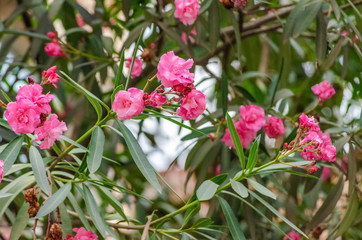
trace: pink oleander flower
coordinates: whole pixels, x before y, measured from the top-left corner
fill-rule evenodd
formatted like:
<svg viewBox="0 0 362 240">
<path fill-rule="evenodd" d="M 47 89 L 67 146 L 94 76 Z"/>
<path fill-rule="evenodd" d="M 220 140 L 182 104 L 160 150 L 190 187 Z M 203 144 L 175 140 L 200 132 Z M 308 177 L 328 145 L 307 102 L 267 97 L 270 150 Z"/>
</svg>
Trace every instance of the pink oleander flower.
<svg viewBox="0 0 362 240">
<path fill-rule="evenodd" d="M 309 118 L 308 116 L 303 113 L 302 113 L 300 117 L 299 118 L 300 124 L 300 128 L 309 128 L 310 131 L 319 131 L 319 127 L 317 122 L 314 121 L 314 117 L 313 116 Z"/>
<path fill-rule="evenodd" d="M 112 105 L 112 110 L 116 113 L 119 120 L 123 120 L 130 119 L 138 115 L 143 112 L 144 108 L 145 108 L 143 99 L 144 93 L 141 89 L 131 88 L 126 91 L 120 91 L 115 94 L 115 99 Z"/>
<path fill-rule="evenodd" d="M 236 8 L 240 8 L 246 6 L 246 5 L 248 2 L 248 0 L 230 0 L 234 3 L 234 7 Z"/>
<path fill-rule="evenodd" d="M 157 77 L 165 87 L 173 87 L 180 84 L 184 85 L 185 87 L 193 83 L 194 79 L 194 74 L 187 71 L 192 67 L 193 63 L 192 59 L 185 60 L 175 55 L 173 51 L 171 51 L 161 56 L 160 61 L 157 68 L 158 70 Z"/>
<path fill-rule="evenodd" d="M 241 121 L 235 122 L 237 121 L 233 120 L 235 127 L 241 141 L 241 143 L 243 147 L 244 148 L 255 139 L 257 133 L 258 132 L 251 129 L 246 128 L 243 122 Z M 224 137 L 220 140 L 222 141 L 228 146 L 234 148 L 235 148 L 234 143 L 233 143 L 229 129 L 227 129 L 226 128 Z"/>
<path fill-rule="evenodd" d="M 257 132 L 259 130 L 265 125 L 265 118 L 264 109 L 258 106 L 254 105 L 250 105 L 246 106 L 240 106 L 240 111 L 241 117 L 240 121 L 244 124 L 244 128 L 252 130 Z"/>
<path fill-rule="evenodd" d="M 301 238 L 300 234 L 297 233 L 293 231 L 289 232 L 287 235 L 293 240 L 300 240 Z M 289 240 L 289 238 L 285 236 L 283 239 L 284 240 Z"/>
<path fill-rule="evenodd" d="M 188 35 L 188 39 L 189 39 L 191 43 L 195 43 L 195 41 L 194 37 L 197 35 L 196 28 L 193 28 L 191 31 L 189 37 Z M 182 32 L 181 37 L 181 38 L 186 45 L 188 43 L 187 38 L 187 34 L 186 32 Z"/>
<path fill-rule="evenodd" d="M 142 72 L 142 68 L 143 64 L 142 60 L 138 58 L 136 58 L 134 62 L 134 64 L 132 69 L 131 76 L 132 78 L 140 76 Z M 130 69 L 131 68 L 132 60 L 134 58 L 128 58 L 126 61 L 126 67 Z"/>
<path fill-rule="evenodd" d="M 328 177 L 329 179 L 331 175 L 331 171 L 330 168 L 326 167 L 323 167 L 322 173 L 321 176 L 323 182 L 327 181 Z"/>
<path fill-rule="evenodd" d="M 324 81 L 320 83 L 313 86 L 311 89 L 312 90 L 314 94 L 318 96 L 319 101 L 323 102 L 324 101 L 327 99 L 331 98 L 335 93 L 335 91 L 331 84 L 327 81 Z"/>
<path fill-rule="evenodd" d="M 51 108 L 49 104 L 49 103 L 55 96 L 49 93 L 45 94 L 46 95 L 42 94 L 43 87 L 38 84 L 32 84 L 30 85 L 25 85 L 21 87 L 20 88 L 16 97 L 17 101 L 24 99 L 30 100 L 30 101 L 38 107 L 41 113 L 45 113 L 47 114 L 51 112 Z"/>
<path fill-rule="evenodd" d="M 46 44 L 45 48 L 44 49 L 48 56 L 53 56 L 66 57 L 66 55 L 64 51 L 62 50 L 57 41 L 58 40 L 54 40 L 50 43 Z"/>
<path fill-rule="evenodd" d="M 268 117 L 268 120 L 264 127 L 265 132 L 268 136 L 270 138 L 278 138 L 276 137 L 281 136 L 285 133 L 285 129 L 282 120 L 276 117 L 272 116 L 273 117 Z"/>
<path fill-rule="evenodd" d="M 320 155 L 323 160 L 330 162 L 334 162 L 336 159 L 336 150 L 335 146 L 334 146 L 330 144 L 323 144 L 320 149 L 321 153 Z"/>
<path fill-rule="evenodd" d="M 78 26 L 81 27 L 85 26 L 85 23 L 83 18 L 81 14 L 77 13 L 76 16 L 76 21 Z"/>
<path fill-rule="evenodd" d="M 0 159 L 0 184 L 1 182 L 3 177 L 4 171 L 3 170 L 4 166 L 4 162 Z"/>
<path fill-rule="evenodd" d="M 167 100 L 167 98 L 166 97 L 161 95 L 154 91 L 155 92 L 152 92 L 147 101 L 147 104 L 151 105 L 155 107 L 160 107 L 164 104 L 166 104 Z"/>
<path fill-rule="evenodd" d="M 56 66 L 53 66 L 47 70 L 42 72 L 42 76 L 43 80 L 42 81 L 47 84 L 52 84 L 55 88 L 59 88 L 55 84 L 59 82 L 59 77 L 57 73 L 56 72 Z"/>
<path fill-rule="evenodd" d="M 85 228 L 81 227 L 82 228 L 73 228 L 73 231 L 77 233 L 76 234 L 73 239 L 70 234 L 67 235 L 66 240 L 93 240 L 98 238 L 98 236 L 91 231 L 87 231 Z"/>
<path fill-rule="evenodd" d="M 195 21 L 197 17 L 199 14 L 199 10 L 200 6 L 198 0 L 175 0 L 176 10 L 174 14 L 176 18 L 178 18 L 183 24 L 188 25 L 192 25 Z"/>
<path fill-rule="evenodd" d="M 320 169 L 316 166 L 314 165 L 309 167 L 308 166 L 308 171 L 311 175 L 312 174 Z"/>
<path fill-rule="evenodd" d="M 7 105 L 7 109 L 5 113 L 5 116 L 10 126 L 11 126 L 15 133 L 22 134 L 32 133 L 40 123 L 40 118 L 41 110 L 38 106 L 28 99 L 21 99 L 15 102 L 11 102 Z"/>
<path fill-rule="evenodd" d="M 199 116 L 205 111 L 206 105 L 206 96 L 201 92 L 197 90 L 193 90 L 190 92 L 182 99 L 180 108 L 176 111 L 179 116 L 184 120 L 196 119 Z"/>
<path fill-rule="evenodd" d="M 52 114 L 49 119 L 44 122 L 43 125 L 35 129 L 35 134 L 37 135 L 37 139 L 35 139 L 35 141 L 39 141 L 43 140 L 39 146 L 40 149 L 50 149 L 56 140 L 60 140 L 60 137 L 64 131 L 68 131 L 67 130 L 66 124 L 62 121 L 58 121 L 58 116 L 56 114 Z"/>
</svg>

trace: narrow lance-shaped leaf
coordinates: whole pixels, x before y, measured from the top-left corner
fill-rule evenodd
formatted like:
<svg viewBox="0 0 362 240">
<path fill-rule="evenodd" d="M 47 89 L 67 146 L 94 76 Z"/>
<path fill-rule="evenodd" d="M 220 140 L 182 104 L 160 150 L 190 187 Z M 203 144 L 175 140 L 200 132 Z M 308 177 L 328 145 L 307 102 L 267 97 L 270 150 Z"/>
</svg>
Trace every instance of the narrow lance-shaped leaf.
<svg viewBox="0 0 362 240">
<path fill-rule="evenodd" d="M 219 202 L 226 219 L 230 230 L 230 232 L 234 240 L 235 239 L 242 240 L 246 240 L 245 236 L 242 231 L 240 227 L 240 225 L 231 208 L 225 199 L 218 197 Z"/>
<path fill-rule="evenodd" d="M 27 211 L 28 207 L 29 207 L 29 203 L 24 202 L 22 206 L 19 210 L 16 217 L 14 224 L 12 226 L 11 232 L 9 240 L 19 240 L 24 231 L 28 223 L 29 219 L 29 215 Z"/>
<path fill-rule="evenodd" d="M 321 64 L 326 54 L 327 50 L 327 27 L 324 14 L 323 14 L 322 10 L 319 10 L 317 17 L 317 22 L 316 41 L 316 52 L 317 56 L 318 64 Z"/>
<path fill-rule="evenodd" d="M 258 136 L 255 140 L 252 146 L 250 151 L 248 160 L 246 168 L 246 170 L 251 170 L 256 166 L 258 159 L 258 152 L 260 141 L 260 135 L 258 135 Z"/>
<path fill-rule="evenodd" d="M 227 126 L 230 132 L 231 137 L 233 142 L 239 159 L 241 164 L 242 169 L 246 168 L 245 167 L 245 158 L 241 141 L 237 132 L 234 124 L 229 114 L 227 112 L 226 116 L 227 122 Z"/>
<path fill-rule="evenodd" d="M 276 195 L 267 188 L 265 187 L 259 183 L 250 179 L 247 179 L 247 180 L 251 186 L 252 185 L 255 189 L 255 190 L 264 195 L 273 199 L 276 199 Z"/>
<path fill-rule="evenodd" d="M 196 193 L 197 197 L 199 201 L 205 201 L 211 199 L 214 195 L 218 187 L 219 186 L 210 180 L 206 180 L 201 184 Z"/>
<path fill-rule="evenodd" d="M 89 149 L 89 153 L 87 158 L 87 162 L 89 170 L 92 173 L 96 172 L 99 168 L 101 164 L 102 160 L 104 146 L 105 138 L 104 134 L 101 128 L 97 126 L 92 133 L 91 142 L 90 140 Z"/>
<path fill-rule="evenodd" d="M 223 113 L 223 116 L 225 116 L 227 111 L 228 101 L 228 80 L 226 75 L 227 74 L 223 72 L 222 74 L 221 81 L 221 101 Z"/>
<path fill-rule="evenodd" d="M 120 86 L 121 82 L 122 81 L 124 77 L 123 72 L 124 63 L 125 57 L 124 58 L 125 49 L 123 48 L 121 53 L 121 57 L 119 66 L 117 72 L 116 77 L 114 81 L 114 85 L 117 89 L 118 86 Z"/>
<path fill-rule="evenodd" d="M 4 164 L 4 168 L 3 170 L 5 175 L 8 172 L 14 163 L 16 159 L 19 154 L 24 139 L 23 136 L 18 136 L 10 142 L 0 154 L 0 159 L 3 160 Z"/>
<path fill-rule="evenodd" d="M 44 164 L 44 162 L 39 152 L 36 147 L 32 146 L 30 147 L 29 156 L 30 162 L 32 167 L 35 178 L 37 183 L 43 192 L 45 192 L 48 196 L 50 193 L 50 187 L 47 176 Z"/>
<path fill-rule="evenodd" d="M 71 190 L 72 186 L 71 183 L 68 183 L 59 188 L 57 192 L 44 202 L 43 206 L 40 209 L 37 214 L 35 218 L 39 218 L 49 214 L 51 212 L 55 210 L 65 199 Z"/>
<path fill-rule="evenodd" d="M 236 182 L 235 180 L 231 179 L 230 180 L 231 186 L 234 191 L 243 198 L 244 198 L 248 197 L 249 193 L 248 195 L 248 189 L 240 182 Z"/>
<path fill-rule="evenodd" d="M 132 58 L 132 60 L 128 75 L 125 85 L 125 89 L 127 90 L 129 82 L 131 77 L 131 73 L 133 68 L 136 57 L 137 51 L 138 51 L 138 47 L 140 43 L 140 41 L 142 38 L 144 30 L 142 28 L 142 30 L 138 38 L 137 42 L 133 51 Z"/>
</svg>

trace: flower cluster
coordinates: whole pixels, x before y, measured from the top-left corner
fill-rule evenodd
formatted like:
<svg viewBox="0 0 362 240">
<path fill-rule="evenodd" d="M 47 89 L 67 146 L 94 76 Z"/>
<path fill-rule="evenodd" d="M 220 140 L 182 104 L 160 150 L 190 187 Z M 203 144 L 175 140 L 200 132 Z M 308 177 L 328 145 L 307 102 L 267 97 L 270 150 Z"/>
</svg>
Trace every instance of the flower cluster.
<svg viewBox="0 0 362 240">
<path fill-rule="evenodd" d="M 335 91 L 331 84 L 327 81 L 324 81 L 320 83 L 313 86 L 311 89 L 315 95 L 317 95 L 320 102 L 322 102 L 326 100 L 327 99 L 331 98 L 335 93 Z"/>
<path fill-rule="evenodd" d="M 35 141 L 45 140 L 38 146 L 42 149 L 49 148 L 53 145 L 55 141 L 59 139 L 62 132 L 67 130 L 65 123 L 58 120 L 58 116 L 55 114 L 51 114 L 51 108 L 49 104 L 50 102 L 55 96 L 49 93 L 43 94 L 43 87 L 38 84 L 32 84 L 30 85 L 25 85 L 20 88 L 16 97 L 16 102 L 10 102 L 7 106 L 7 111 L 5 112 L 5 116 L 10 126 L 11 126 L 15 133 L 21 134 L 36 133 L 38 137 Z M 54 76 L 55 72 L 55 68 L 53 67 L 47 71 L 43 72 L 43 81 L 48 82 L 48 80 L 44 80 L 44 78 L 49 79 L 58 79 L 58 76 Z M 54 84 L 55 81 L 49 80 L 52 84 Z M 49 70 L 52 74 L 48 73 Z M 46 118 L 50 115 L 49 119 Z"/>
<path fill-rule="evenodd" d="M 81 227 L 82 228 L 73 228 L 73 231 L 77 233 L 76 234 L 73 238 L 69 233 L 66 237 L 66 240 L 91 240 L 98 239 L 98 236 L 91 231 L 87 231 L 85 228 Z"/>
<path fill-rule="evenodd" d="M 51 40 L 51 42 L 47 44 L 46 45 L 44 49 L 46 53 L 50 56 L 53 56 L 66 57 L 66 54 L 62 49 L 59 44 L 59 41 L 57 32 L 56 31 L 54 32 L 48 32 L 47 35 Z"/>
<path fill-rule="evenodd" d="M 142 113 L 146 105 L 150 105 L 159 108 L 163 105 L 181 101 L 181 105 L 176 113 L 184 120 L 195 119 L 203 113 L 206 107 L 206 96 L 195 88 L 194 84 L 194 74 L 189 72 L 189 70 L 193 64 L 193 59 L 185 60 L 176 56 L 173 51 L 171 51 L 161 56 L 157 69 L 158 69 L 157 77 L 161 82 L 161 86 L 157 87 L 156 90 L 149 94 L 139 89 L 131 88 L 126 91 L 120 91 L 115 94 L 115 99 L 112 105 L 112 110 L 116 113 L 119 120 L 129 119 Z M 176 95 L 169 100 L 164 95 Z M 166 91 L 163 87 L 172 89 Z"/>
<path fill-rule="evenodd" d="M 0 159 L 0 184 L 3 176 L 4 170 L 3 171 L 4 166 L 4 162 Z"/>
<path fill-rule="evenodd" d="M 321 131 L 317 122 L 314 122 L 314 118 L 306 116 L 304 113 L 299 117 L 300 123 L 300 135 L 299 144 L 303 147 L 304 151 L 300 153 L 305 160 L 317 160 L 321 159 L 330 162 L 335 160 L 336 152 L 336 148 L 332 144 L 330 136 L 328 133 L 324 133 Z"/>
<path fill-rule="evenodd" d="M 266 123 L 264 127 L 264 130 L 266 134 L 269 138 L 276 138 L 280 136 L 284 135 L 285 131 L 284 125 L 282 120 L 276 117 L 272 116 L 270 117 L 268 117 L 268 121 Z"/>
<path fill-rule="evenodd" d="M 199 14 L 200 5 L 199 4 L 198 0 L 175 0 L 176 9 L 174 14 L 176 18 L 178 18 L 183 24 L 188 25 L 192 25 L 195 21 Z"/>
</svg>

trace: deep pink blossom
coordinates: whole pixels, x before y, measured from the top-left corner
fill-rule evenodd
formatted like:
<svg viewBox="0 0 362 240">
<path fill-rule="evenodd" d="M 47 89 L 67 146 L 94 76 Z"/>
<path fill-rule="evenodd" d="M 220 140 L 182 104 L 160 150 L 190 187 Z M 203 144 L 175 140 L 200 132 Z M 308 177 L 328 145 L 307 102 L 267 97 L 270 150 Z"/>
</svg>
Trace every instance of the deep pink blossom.
<svg viewBox="0 0 362 240">
<path fill-rule="evenodd" d="M 314 164 L 312 167 L 311 165 L 308 169 L 308 171 L 311 175 L 312 174 L 320 169 L 316 166 Z"/>
<path fill-rule="evenodd" d="M 57 38 L 58 34 L 56 31 L 54 32 L 49 32 L 48 31 L 47 36 L 51 39 Z"/>
<path fill-rule="evenodd" d="M 56 72 L 56 66 L 54 66 L 43 72 L 42 73 L 43 82 L 47 84 L 52 84 L 55 88 L 59 88 L 55 84 L 59 82 L 59 77 L 57 73 Z"/>
<path fill-rule="evenodd" d="M 3 172 L 4 167 L 4 163 L 0 158 L 0 183 L 1 183 L 3 176 L 4 170 Z"/>
<path fill-rule="evenodd" d="M 236 8 L 240 8 L 246 6 L 246 5 L 248 2 L 248 0 L 230 0 L 234 3 L 234 7 Z"/>
<path fill-rule="evenodd" d="M 7 105 L 7 109 L 5 113 L 5 116 L 10 126 L 11 126 L 15 133 L 22 134 L 32 133 L 35 129 L 40 123 L 40 116 L 41 110 L 38 106 L 28 99 L 21 99 L 15 102 L 11 102 Z"/>
<path fill-rule="evenodd" d="M 136 77 L 140 76 L 142 72 L 142 68 L 143 64 L 142 60 L 138 58 L 135 58 L 134 64 L 132 70 L 131 75 L 133 78 Z M 126 67 L 130 69 L 131 68 L 132 60 L 134 58 L 128 58 L 126 61 Z"/>
<path fill-rule="evenodd" d="M 301 238 L 300 234 L 293 231 L 292 231 L 287 234 L 292 240 L 300 240 Z M 289 238 L 285 236 L 283 239 L 284 240 L 289 240 Z"/>
<path fill-rule="evenodd" d="M 334 146 L 330 144 L 323 144 L 320 149 L 321 153 L 321 158 L 326 161 L 331 162 L 335 161 L 336 159 L 336 150 L 335 146 Z"/>
<path fill-rule="evenodd" d="M 35 134 L 37 135 L 37 139 L 34 141 L 38 141 L 43 140 L 39 146 L 40 149 L 50 149 L 56 140 L 60 140 L 60 137 L 64 131 L 68 131 L 67 130 L 66 124 L 62 121 L 58 121 L 58 116 L 56 114 L 52 114 L 49 119 L 44 122 L 43 125 L 35 129 Z"/>
<path fill-rule="evenodd" d="M 115 99 L 112 105 L 112 110 L 116 113 L 119 120 L 131 119 L 133 117 L 138 115 L 143 112 L 144 108 L 144 101 L 143 99 L 144 93 L 141 89 L 131 88 L 126 91 L 120 91 L 115 94 Z"/>
<path fill-rule="evenodd" d="M 45 48 L 44 49 L 48 56 L 54 56 L 65 57 L 66 55 L 64 51 L 63 51 L 59 45 L 59 43 L 55 40 L 50 43 L 46 44 Z"/>
<path fill-rule="evenodd" d="M 265 123 L 265 118 L 264 109 L 258 106 L 254 105 L 249 105 L 247 106 L 240 106 L 240 111 L 241 117 L 240 121 L 243 123 L 244 127 L 245 128 L 253 131 L 257 131 L 261 129 L 264 125 Z"/>
<path fill-rule="evenodd" d="M 311 130 L 309 131 L 319 131 L 319 127 L 317 122 L 314 121 L 314 117 L 309 117 L 303 113 L 302 113 L 300 117 L 299 118 L 300 124 L 300 128 L 307 128 Z"/>
<path fill-rule="evenodd" d="M 241 143 L 243 147 L 244 148 L 255 139 L 257 133 L 258 132 L 251 129 L 246 128 L 244 123 L 241 121 L 235 122 L 237 121 L 233 120 L 235 127 L 240 139 Z M 226 129 L 224 137 L 220 140 L 224 142 L 225 142 L 226 145 L 230 147 L 235 148 L 234 143 L 233 143 L 229 129 Z"/>
<path fill-rule="evenodd" d="M 24 99 L 30 100 L 30 101 L 38 107 L 41 113 L 49 113 L 51 112 L 51 108 L 49 104 L 49 103 L 55 96 L 51 94 L 47 93 L 46 95 L 42 94 L 43 87 L 38 84 L 32 84 L 30 85 L 25 85 L 21 87 L 20 88 L 16 97 L 17 101 Z"/>
<path fill-rule="evenodd" d="M 182 116 L 180 117 L 184 120 L 196 119 L 199 116 L 205 111 L 206 105 L 206 96 L 201 92 L 197 90 L 193 90 L 190 92 L 182 99 L 180 108 L 178 109 L 177 110 L 177 115 Z"/>
<path fill-rule="evenodd" d="M 152 92 L 148 99 L 148 104 L 153 106 L 156 107 L 160 107 L 167 102 L 167 98 L 166 97 L 161 95 L 154 91 L 155 92 Z"/>
<path fill-rule="evenodd" d="M 70 234 L 67 235 L 66 240 L 93 240 L 98 238 L 98 236 L 91 231 L 87 231 L 85 228 L 81 227 L 82 228 L 73 228 L 73 231 L 76 232 L 76 235 L 73 237 L 72 238 Z"/>
<path fill-rule="evenodd" d="M 327 180 L 331 175 L 331 171 L 329 167 L 323 167 L 322 173 L 321 176 L 323 182 L 327 181 Z"/>
<path fill-rule="evenodd" d="M 195 21 L 199 14 L 199 10 L 200 6 L 198 0 L 175 0 L 176 9 L 174 14 L 176 18 L 178 18 L 183 24 L 188 25 L 192 25 Z"/>
<path fill-rule="evenodd" d="M 192 59 L 185 60 L 175 55 L 173 51 L 171 51 L 161 56 L 160 61 L 157 68 L 158 70 L 157 77 L 165 87 L 172 87 L 181 84 L 187 86 L 193 83 L 194 79 L 194 74 L 187 71 L 192 67 L 193 63 Z"/>
<path fill-rule="evenodd" d="M 265 132 L 268 136 L 270 138 L 278 138 L 276 137 L 281 136 L 285 133 L 285 129 L 282 120 L 276 117 L 272 116 L 273 117 L 268 117 L 268 120 L 264 127 Z"/>
<path fill-rule="evenodd" d="M 314 94 L 318 96 L 319 101 L 324 101 L 327 99 L 331 98 L 335 93 L 335 91 L 331 84 L 327 81 L 324 81 L 320 83 L 313 86 L 311 89 L 312 90 Z"/>
</svg>

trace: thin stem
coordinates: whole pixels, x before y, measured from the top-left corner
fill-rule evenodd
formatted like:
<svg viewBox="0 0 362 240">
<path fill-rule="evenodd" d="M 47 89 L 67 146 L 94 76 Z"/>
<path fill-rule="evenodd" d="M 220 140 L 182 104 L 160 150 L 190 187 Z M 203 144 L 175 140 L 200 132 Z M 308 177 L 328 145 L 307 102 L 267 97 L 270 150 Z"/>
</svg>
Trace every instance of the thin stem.
<svg viewBox="0 0 362 240">
<path fill-rule="evenodd" d="M 151 79 L 147 80 L 147 82 L 143 89 L 143 91 L 145 91 L 150 83 L 157 77 L 157 74 L 155 74 Z"/>
</svg>

